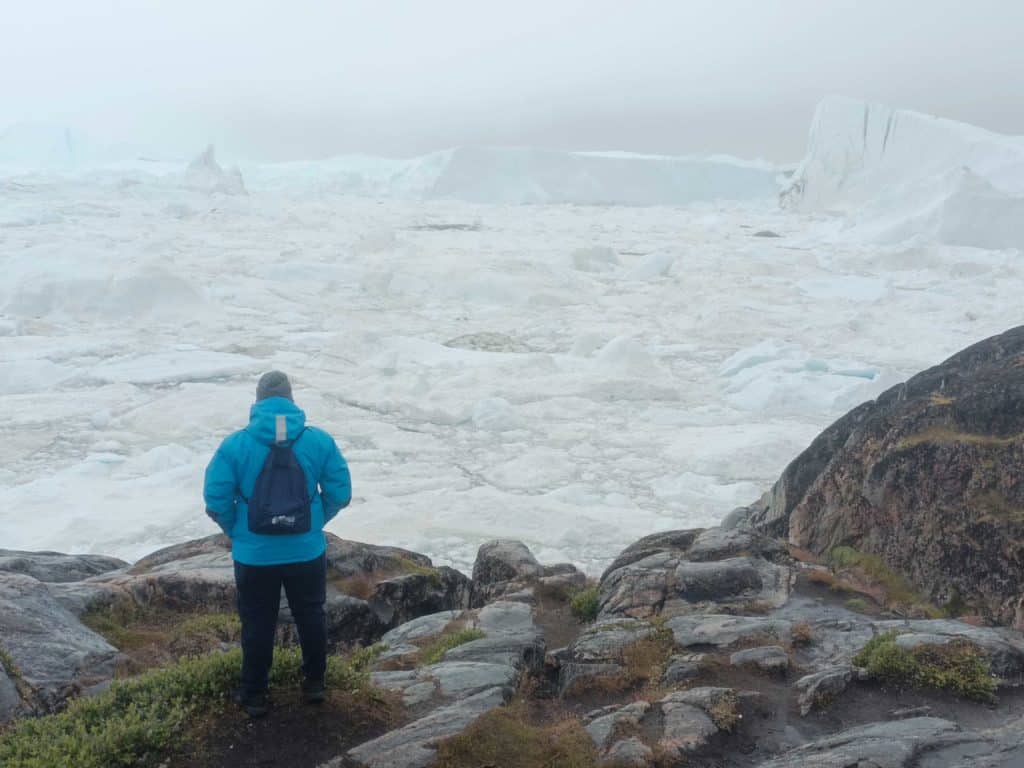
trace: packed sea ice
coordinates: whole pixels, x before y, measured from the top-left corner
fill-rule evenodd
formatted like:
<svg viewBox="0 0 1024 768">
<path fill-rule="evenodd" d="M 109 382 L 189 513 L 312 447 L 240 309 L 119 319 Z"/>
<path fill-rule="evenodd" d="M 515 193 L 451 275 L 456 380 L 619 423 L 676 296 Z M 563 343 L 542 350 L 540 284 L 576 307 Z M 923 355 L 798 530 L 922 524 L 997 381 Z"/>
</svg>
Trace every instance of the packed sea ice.
<svg viewBox="0 0 1024 768">
<path fill-rule="evenodd" d="M 214 532 L 201 504 L 202 471 L 221 438 L 245 424 L 259 373 L 276 367 L 292 375 L 297 400 L 312 422 L 334 433 L 351 465 L 356 500 L 328 528 L 344 538 L 409 547 L 467 571 L 481 541 L 496 537 L 522 538 L 544 562 L 571 561 L 596 575 L 625 545 L 653 531 L 712 525 L 733 507 L 754 501 L 821 429 L 850 408 L 975 341 L 1019 323 L 1024 274 L 1020 251 L 958 227 L 951 242 L 912 205 L 900 237 L 867 235 L 864 204 L 821 184 L 821 163 L 804 161 L 802 197 L 781 207 L 773 194 L 737 195 L 658 205 L 520 203 L 525 179 L 544 180 L 516 154 L 508 201 L 470 202 L 428 192 L 446 170 L 434 167 L 412 187 L 406 161 L 400 194 L 353 194 L 336 162 L 223 171 L 211 154 L 162 173 L 133 167 L 8 172 L 0 184 L 0 547 L 95 552 L 135 558 L 164 545 Z M 976 166 L 1013 203 L 1007 170 Z M 874 165 L 845 153 L 858 175 L 858 194 L 869 187 Z M 628 179 L 681 177 L 648 168 Z M 395 166 L 369 174 L 386 181 Z"/>
</svg>

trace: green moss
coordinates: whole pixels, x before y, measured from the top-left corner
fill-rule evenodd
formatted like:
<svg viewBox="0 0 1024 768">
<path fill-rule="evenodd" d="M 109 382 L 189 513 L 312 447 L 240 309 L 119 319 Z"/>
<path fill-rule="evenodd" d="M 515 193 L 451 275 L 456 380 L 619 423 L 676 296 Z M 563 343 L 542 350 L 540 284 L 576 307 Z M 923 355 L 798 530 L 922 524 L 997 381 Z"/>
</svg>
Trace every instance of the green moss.
<svg viewBox="0 0 1024 768">
<path fill-rule="evenodd" d="M 883 590 L 887 601 L 922 614 L 930 618 L 940 618 L 946 614 L 933 604 L 917 590 L 910 581 L 890 568 L 880 556 L 864 553 L 850 546 L 837 546 L 830 551 L 828 557 L 829 563 L 834 569 L 853 568 L 858 569 Z"/>
<path fill-rule="evenodd" d="M 585 622 L 591 622 L 596 619 L 600 609 L 599 592 L 597 586 L 592 586 L 581 590 L 572 595 L 570 599 L 570 609 L 573 615 L 579 620 Z"/>
<path fill-rule="evenodd" d="M 865 668 L 871 677 L 897 685 L 950 691 L 959 696 L 976 701 L 989 702 L 994 701 L 997 682 L 991 673 L 988 659 L 982 650 L 968 641 L 954 641 L 944 645 L 926 644 L 910 650 L 901 648 L 896 644 L 897 632 L 889 632 L 872 638 L 854 659 L 854 664 Z"/>
<path fill-rule="evenodd" d="M 532 723 L 525 705 L 519 702 L 495 710 L 479 718 L 462 733 L 439 744 L 436 766 L 440 768 L 479 768 L 483 766 L 500 766 L 504 768 L 593 768 L 597 763 L 598 756 L 592 740 L 575 717 L 565 717 L 551 722 L 547 717 L 542 725 Z"/>
<path fill-rule="evenodd" d="M 78 768 L 112 768 L 155 764 L 198 719 L 224 703 L 237 680 L 241 661 L 239 650 L 180 661 L 169 667 L 153 670 L 137 677 L 113 683 L 107 691 L 93 698 L 76 700 L 62 713 L 39 718 L 20 720 L 0 735 L 0 764 L 7 768 L 52 768 L 56 766 L 74 766 Z M 333 656 L 328 660 L 327 680 L 332 688 L 376 699 L 382 696 L 368 684 L 368 664 L 378 649 L 371 649 L 346 660 Z M 270 678 L 272 687 L 297 686 L 301 679 L 301 651 L 293 648 L 276 650 Z"/>
<path fill-rule="evenodd" d="M 240 640 L 241 630 L 241 622 L 239 616 L 234 613 L 211 613 L 197 615 L 189 618 L 173 627 L 171 634 L 174 639 L 194 639 L 198 638 L 215 640 L 223 642 L 235 642 Z"/>
<path fill-rule="evenodd" d="M 485 637 L 485 633 L 478 628 L 461 628 L 443 633 L 427 645 L 422 648 L 419 659 L 420 665 L 430 665 L 438 663 L 442 660 L 446 652 L 456 647 Z"/>
<path fill-rule="evenodd" d="M 1022 441 L 1024 434 L 1001 437 L 983 434 L 958 432 L 947 427 L 936 426 L 928 428 L 914 435 L 907 437 L 900 441 L 896 448 L 898 450 L 910 449 L 922 444 L 966 444 L 983 447 L 1006 447 Z"/>
</svg>

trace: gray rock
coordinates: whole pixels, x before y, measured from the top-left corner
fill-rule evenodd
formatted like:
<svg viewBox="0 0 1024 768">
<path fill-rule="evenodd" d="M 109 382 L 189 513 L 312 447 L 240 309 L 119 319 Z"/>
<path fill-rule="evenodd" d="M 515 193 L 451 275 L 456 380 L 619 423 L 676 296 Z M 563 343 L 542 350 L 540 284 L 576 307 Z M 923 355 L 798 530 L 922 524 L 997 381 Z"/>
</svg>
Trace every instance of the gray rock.
<svg viewBox="0 0 1024 768">
<path fill-rule="evenodd" d="M 21 680 L 32 689 L 31 707 L 49 711 L 82 688 L 112 676 L 118 652 L 100 636 L 86 627 L 51 595 L 45 584 L 31 577 L 13 573 L 0 574 L 0 639 Z"/>
<path fill-rule="evenodd" d="M 636 737 L 629 737 L 617 741 L 599 758 L 598 765 L 604 768 L 646 768 L 654 764 L 654 755 L 653 750 Z"/>
<path fill-rule="evenodd" d="M 854 674 L 851 666 L 836 666 L 803 677 L 796 681 L 794 687 L 798 694 L 798 703 L 802 717 L 806 716 L 813 711 L 824 709 L 849 686 Z"/>
<path fill-rule="evenodd" d="M 419 640 L 440 634 L 453 621 L 461 616 L 463 612 L 456 610 L 451 610 L 426 615 L 408 621 L 387 632 L 381 637 L 380 642 L 390 647 L 408 644 L 415 640 Z"/>
<path fill-rule="evenodd" d="M 694 705 L 672 698 L 675 694 L 661 701 L 660 707 L 663 714 L 663 731 L 658 746 L 669 755 L 683 756 L 706 745 L 709 739 L 719 731 L 706 712 Z"/>
<path fill-rule="evenodd" d="M 671 693 L 662 700 L 661 704 L 672 703 L 683 703 L 697 707 L 709 713 L 725 698 L 736 698 L 736 692 L 731 688 L 704 686 Z"/>
<path fill-rule="evenodd" d="M 922 755 L 914 768 L 1020 768 L 1024 763 L 1024 717 L 997 728 L 974 733 L 956 734 L 945 737 Z"/>
<path fill-rule="evenodd" d="M 473 570 L 473 584 L 490 585 L 502 582 L 544 576 L 544 570 L 527 546 L 521 541 L 506 539 L 488 541 L 479 547 Z"/>
<path fill-rule="evenodd" d="M 375 576 L 392 577 L 407 573 L 412 569 L 432 568 L 432 561 L 426 555 L 395 547 L 373 545 L 345 540 L 328 533 L 326 535 L 328 544 L 326 556 L 329 567 L 343 578 L 363 574 L 371 574 Z"/>
<path fill-rule="evenodd" d="M 371 675 L 372 682 L 381 688 L 402 694 L 405 706 L 416 707 L 436 699 L 461 699 L 494 687 L 514 687 L 518 674 L 515 668 L 507 665 L 482 662 L 444 662 L 426 667 L 405 671 L 378 671 Z"/>
<path fill-rule="evenodd" d="M 786 620 L 758 616 L 752 617 L 710 614 L 693 616 L 678 616 L 666 621 L 666 627 L 673 632 L 676 644 L 684 647 L 703 646 L 725 648 L 741 641 L 749 641 L 755 639 L 773 640 L 782 643 L 788 643 L 792 624 Z"/>
<path fill-rule="evenodd" d="M 741 612 L 756 604 L 759 610 L 765 605 L 775 608 L 782 606 L 790 595 L 790 571 L 787 552 L 780 544 L 746 527 L 736 527 L 731 529 L 713 528 L 702 531 L 684 531 L 648 537 L 625 551 L 602 578 L 600 589 L 600 616 L 605 617 L 623 616 L 643 618 L 659 614 L 672 615 L 699 613 Z"/>
<path fill-rule="evenodd" d="M 686 560 L 702 562 L 742 557 L 758 557 L 774 561 L 788 559 L 785 547 L 777 540 L 764 535 L 751 528 L 743 526 L 718 526 L 707 529 L 698 535 L 685 553 Z"/>
<path fill-rule="evenodd" d="M 3 664 L 0 662 L 0 726 L 22 712 L 24 707 L 15 682 L 8 674 Z"/>
<path fill-rule="evenodd" d="M 674 685 L 696 677 L 699 675 L 707 658 L 707 654 L 697 653 L 688 653 L 686 654 L 676 654 L 671 657 L 661 681 L 665 685 Z"/>
<path fill-rule="evenodd" d="M 419 719 L 350 750 L 345 756 L 336 758 L 323 765 L 322 768 L 345 768 L 349 764 L 365 768 L 426 768 L 435 760 L 437 743 L 461 732 L 480 716 L 502 705 L 509 693 L 506 689 L 495 687 L 438 709 Z M 351 763 L 345 762 L 346 756 Z"/>
<path fill-rule="evenodd" d="M 533 582 L 545 576 L 545 569 L 538 562 L 527 546 L 521 541 L 506 539 L 488 541 L 479 548 L 473 569 L 471 607 L 479 607 L 491 601 L 509 594 L 523 591 Z"/>
<path fill-rule="evenodd" d="M 569 656 L 572 660 L 582 662 L 611 662 L 621 660 L 624 649 L 640 640 L 653 636 L 657 630 L 650 622 L 637 619 L 623 618 L 599 620 L 586 628 L 569 647 Z"/>
<path fill-rule="evenodd" d="M 587 724 L 585 729 L 600 752 L 604 752 L 612 745 L 612 741 L 618 730 L 624 727 L 638 727 L 640 722 L 652 706 L 646 701 L 638 701 L 617 709 L 612 712 L 593 719 Z"/>
<path fill-rule="evenodd" d="M 759 557 L 740 556 L 714 561 L 683 561 L 675 569 L 662 611 L 668 615 L 677 615 L 687 613 L 722 612 L 725 607 L 742 612 L 752 605 L 761 611 L 765 605 L 774 608 L 782 606 L 790 595 L 790 572 L 788 567 L 777 565 Z"/>
<path fill-rule="evenodd" d="M 116 558 L 96 555 L 72 555 L 50 552 L 25 552 L 0 549 L 0 572 L 8 572 L 19 573 L 30 576 L 44 582 L 70 582 L 79 581 L 92 576 L 127 567 L 128 563 Z"/>
<path fill-rule="evenodd" d="M 600 584 L 600 616 L 605 619 L 619 616 L 645 618 L 660 613 L 667 598 L 673 572 L 680 561 L 678 556 L 661 551 L 606 573 Z"/>
<path fill-rule="evenodd" d="M 952 722 L 935 718 L 916 718 L 882 723 L 877 723 L 848 730 L 802 746 L 761 764 L 759 768 L 860 768 L 910 768 L 917 765 L 918 758 L 929 750 L 936 741 L 959 733 L 959 727 Z"/>
<path fill-rule="evenodd" d="M 411 573 L 380 581 L 375 586 L 371 602 L 384 625 L 395 626 L 421 616 L 449 610 L 467 608 L 470 600 L 471 582 L 465 575 L 449 567 L 442 567 L 426 572 Z"/>
<path fill-rule="evenodd" d="M 763 672 L 774 674 L 784 674 L 788 669 L 790 664 L 789 655 L 781 646 L 773 645 L 746 649 L 730 654 L 730 665 L 735 666 L 752 666 Z"/>
<path fill-rule="evenodd" d="M 688 551 L 695 539 L 702 533 L 705 529 L 691 529 L 689 530 L 663 532 L 650 535 L 635 542 L 620 553 L 604 573 L 601 578 L 602 585 L 609 575 L 622 568 L 638 562 L 656 554 L 664 554 L 673 555 L 677 557 Z"/>
</svg>

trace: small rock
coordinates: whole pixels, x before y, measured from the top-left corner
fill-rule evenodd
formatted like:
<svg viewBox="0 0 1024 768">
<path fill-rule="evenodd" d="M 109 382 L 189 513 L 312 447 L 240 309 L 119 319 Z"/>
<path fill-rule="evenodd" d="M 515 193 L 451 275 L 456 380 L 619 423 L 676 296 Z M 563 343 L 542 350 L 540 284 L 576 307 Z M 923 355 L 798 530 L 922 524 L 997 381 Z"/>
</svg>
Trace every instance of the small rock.
<svg viewBox="0 0 1024 768">
<path fill-rule="evenodd" d="M 786 620 L 756 616 L 752 617 L 740 616 L 707 614 L 691 616 L 678 616 L 666 621 L 666 627 L 672 631 L 677 644 L 684 647 L 707 645 L 724 648 L 742 641 L 770 638 L 782 643 L 789 642 L 791 623 Z"/>
<path fill-rule="evenodd" d="M 598 765 L 604 768 L 647 768 L 654 764 L 654 754 L 651 748 L 635 737 L 629 737 L 615 742 L 599 759 Z"/>
<path fill-rule="evenodd" d="M 618 729 L 625 727 L 638 727 L 640 722 L 652 706 L 647 701 L 638 701 L 592 720 L 586 727 L 586 731 L 591 737 L 600 752 L 611 746 L 611 741 Z"/>
<path fill-rule="evenodd" d="M 854 675 L 853 669 L 849 666 L 837 666 L 802 677 L 793 685 L 798 693 L 798 703 L 802 717 L 806 716 L 813 711 L 823 709 L 845 690 L 852 680 Z"/>
<path fill-rule="evenodd" d="M 697 677 L 700 673 L 707 658 L 707 654 L 697 653 L 672 655 L 662 678 L 662 684 L 667 685 L 673 685 Z"/>
<path fill-rule="evenodd" d="M 751 648 L 739 651 L 730 655 L 730 665 L 735 666 L 752 666 L 763 672 L 774 674 L 785 674 L 789 667 L 790 661 L 788 654 L 781 646 L 774 645 Z"/>
</svg>

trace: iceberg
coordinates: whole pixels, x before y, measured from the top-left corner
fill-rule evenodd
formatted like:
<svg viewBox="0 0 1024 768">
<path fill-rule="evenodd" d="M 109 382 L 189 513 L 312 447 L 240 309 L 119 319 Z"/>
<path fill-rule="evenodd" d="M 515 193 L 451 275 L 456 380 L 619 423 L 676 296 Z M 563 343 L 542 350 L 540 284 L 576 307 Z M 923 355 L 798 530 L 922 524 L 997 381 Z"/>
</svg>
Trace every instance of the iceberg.
<svg viewBox="0 0 1024 768">
<path fill-rule="evenodd" d="M 806 155 L 779 196 L 782 207 L 803 212 L 829 212 L 844 215 L 854 238 L 869 242 L 892 243 L 923 236 L 941 243 L 995 249 L 1024 248 L 1024 137 L 1005 136 L 959 122 L 842 97 L 830 97 L 819 103 L 812 123 Z"/>
</svg>

